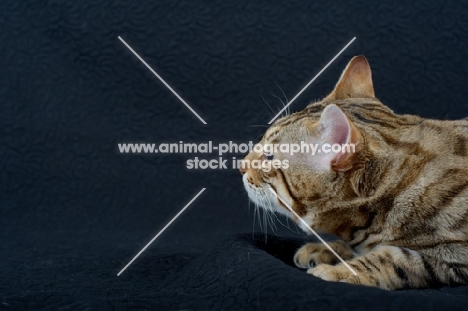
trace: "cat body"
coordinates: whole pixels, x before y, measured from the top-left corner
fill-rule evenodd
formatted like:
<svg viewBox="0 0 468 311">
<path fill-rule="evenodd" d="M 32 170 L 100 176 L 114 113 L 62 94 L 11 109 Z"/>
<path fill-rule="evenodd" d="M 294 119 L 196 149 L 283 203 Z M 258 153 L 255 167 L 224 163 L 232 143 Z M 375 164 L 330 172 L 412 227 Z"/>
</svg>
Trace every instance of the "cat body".
<svg viewBox="0 0 468 311">
<path fill-rule="evenodd" d="M 290 161 L 288 169 L 277 168 L 268 172 L 257 169 L 242 169 L 244 185 L 251 199 L 260 206 L 285 214 L 306 229 L 281 201 L 267 189 L 271 188 L 314 230 L 334 234 L 342 240 L 329 244 L 355 271 L 356 276 L 322 244 L 309 243 L 299 249 L 294 258 L 297 267 L 308 268 L 308 273 L 328 281 L 339 281 L 388 289 L 419 288 L 468 283 L 468 120 L 448 121 L 430 120 L 412 115 L 398 115 L 375 98 L 369 64 L 364 57 L 358 56 L 351 60 L 332 93 L 321 101 L 307 106 L 304 110 L 279 119 L 266 132 L 260 144 L 286 143 L 292 144 L 304 141 L 322 146 L 326 143 L 355 145 L 355 152 L 289 155 L 278 152 L 273 157 Z M 265 155 L 252 151 L 245 160 L 260 159 L 268 161 Z"/>
</svg>

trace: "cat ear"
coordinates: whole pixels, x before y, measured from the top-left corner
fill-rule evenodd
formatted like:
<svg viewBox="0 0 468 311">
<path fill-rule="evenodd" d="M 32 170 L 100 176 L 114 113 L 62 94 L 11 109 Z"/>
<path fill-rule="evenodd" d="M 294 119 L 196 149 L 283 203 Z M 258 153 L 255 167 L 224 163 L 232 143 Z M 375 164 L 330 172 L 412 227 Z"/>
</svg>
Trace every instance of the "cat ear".
<svg viewBox="0 0 468 311">
<path fill-rule="evenodd" d="M 339 145 L 341 149 L 337 152 L 332 147 L 330 152 L 331 158 L 331 167 L 336 171 L 346 171 L 352 167 L 354 157 L 362 143 L 363 139 L 357 128 L 353 124 L 343 112 L 340 108 L 333 104 L 331 104 L 325 108 L 320 117 L 319 126 L 320 139 L 322 144 L 330 144 L 330 147 Z"/>
<path fill-rule="evenodd" d="M 334 89 L 324 100 L 337 100 L 349 98 L 371 98 L 375 97 L 370 66 L 367 60 L 364 56 L 355 56 L 347 65 Z"/>
</svg>

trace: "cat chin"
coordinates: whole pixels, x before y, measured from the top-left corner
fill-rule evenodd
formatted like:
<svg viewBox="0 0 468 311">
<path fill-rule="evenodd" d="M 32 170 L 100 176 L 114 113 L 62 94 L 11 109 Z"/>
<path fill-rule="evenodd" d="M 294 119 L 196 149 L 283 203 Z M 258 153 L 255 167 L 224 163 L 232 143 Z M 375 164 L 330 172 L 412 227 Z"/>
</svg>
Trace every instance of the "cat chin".
<svg viewBox="0 0 468 311">
<path fill-rule="evenodd" d="M 244 186 L 248 194 L 250 200 L 254 203 L 259 206 L 263 209 L 270 212 L 275 212 L 284 215 L 295 222 L 305 233 L 310 234 L 310 229 L 301 222 L 294 218 L 291 212 L 288 211 L 277 203 L 277 199 L 266 187 L 270 186 L 261 187 L 257 187 L 251 184 L 247 181 L 247 173 L 245 173 L 242 178 Z M 308 224 L 313 224 L 313 215 L 309 214 L 301 218 Z M 269 202 L 268 206 L 265 205 Z"/>
<path fill-rule="evenodd" d="M 245 190 L 246 190 L 250 200 L 265 210 L 272 212 L 278 212 L 287 215 L 286 211 L 281 210 L 284 209 L 279 206 L 272 194 L 267 188 L 262 186 L 258 187 L 249 183 L 247 180 L 248 172 L 242 177 L 242 181 L 244 185 Z"/>
<path fill-rule="evenodd" d="M 265 185 L 265 187 L 257 187 L 254 185 L 250 184 L 247 180 L 248 173 L 245 173 L 242 178 L 244 186 L 246 190 L 251 201 L 265 210 L 270 212 L 274 212 L 282 214 L 291 219 L 293 219 L 292 214 L 283 207 L 278 204 L 277 200 L 272 193 L 268 189 L 269 185 Z"/>
</svg>

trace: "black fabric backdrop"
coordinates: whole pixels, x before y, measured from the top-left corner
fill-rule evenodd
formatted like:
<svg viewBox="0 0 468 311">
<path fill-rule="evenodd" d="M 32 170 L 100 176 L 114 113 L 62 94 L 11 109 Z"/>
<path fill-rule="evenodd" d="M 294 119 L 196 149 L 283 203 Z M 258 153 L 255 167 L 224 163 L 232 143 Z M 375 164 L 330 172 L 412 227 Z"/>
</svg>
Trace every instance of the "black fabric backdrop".
<svg viewBox="0 0 468 311">
<path fill-rule="evenodd" d="M 181 309 L 205 310 L 234 309 L 408 309 L 440 309 L 443 305 L 463 309 L 468 301 L 468 287 L 386 292 L 377 289 L 323 282 L 292 266 L 291 260 L 296 247 L 309 238 L 281 226 L 287 220 L 279 216 L 277 235 L 264 236 L 255 220 L 237 170 L 187 170 L 184 161 L 195 156 L 213 158 L 217 155 L 121 155 L 116 144 L 126 142 L 237 142 L 256 141 L 271 117 L 283 106 L 276 97 L 292 98 L 354 36 L 357 40 L 290 106 L 293 112 L 328 94 L 351 56 L 365 54 L 372 66 L 376 95 L 397 112 L 446 119 L 468 117 L 467 61 L 468 2 L 453 4 L 446 1 L 409 2 L 401 0 L 377 3 L 372 1 L 141 1 L 5 1 L 0 2 L 0 205 L 0 307 L 15 309 Z M 118 278 L 116 273 L 203 187 L 208 189 Z M 209 123 L 204 125 L 118 40 L 120 35 Z"/>
</svg>

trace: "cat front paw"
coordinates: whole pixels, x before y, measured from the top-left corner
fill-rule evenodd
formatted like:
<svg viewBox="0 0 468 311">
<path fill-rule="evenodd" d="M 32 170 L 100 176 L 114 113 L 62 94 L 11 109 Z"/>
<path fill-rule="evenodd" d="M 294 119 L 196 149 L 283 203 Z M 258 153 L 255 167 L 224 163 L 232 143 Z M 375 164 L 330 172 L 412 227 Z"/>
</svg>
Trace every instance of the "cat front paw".
<svg viewBox="0 0 468 311">
<path fill-rule="evenodd" d="M 322 263 L 324 258 L 322 253 L 324 250 L 321 244 L 313 243 L 308 243 L 301 247 L 296 253 L 294 257 L 294 262 L 297 267 L 305 269 L 312 268 Z"/>
<path fill-rule="evenodd" d="M 294 262 L 297 267 L 306 269 L 315 267 L 322 264 L 328 264 L 333 265 L 338 263 L 339 259 L 324 245 L 320 243 L 309 243 L 299 248 L 294 257 Z M 345 259 L 351 259 L 353 256 L 351 249 L 344 243 L 340 241 L 330 243 L 330 246 L 341 256 Z"/>
<path fill-rule="evenodd" d="M 352 283 L 356 284 L 354 278 L 354 274 L 347 268 L 343 265 L 334 266 L 327 264 L 322 264 L 310 269 L 306 272 L 326 281 L 339 282 L 343 282 Z"/>
<path fill-rule="evenodd" d="M 372 287 L 376 287 L 387 290 L 394 289 L 389 282 L 379 281 L 377 277 L 370 274 L 359 272 L 355 275 L 352 271 L 348 269 L 345 265 L 341 264 L 334 266 L 326 264 L 322 264 L 318 266 L 310 269 L 307 272 L 307 273 L 326 281 L 335 282 L 342 282 L 350 284 L 361 285 Z"/>
</svg>

